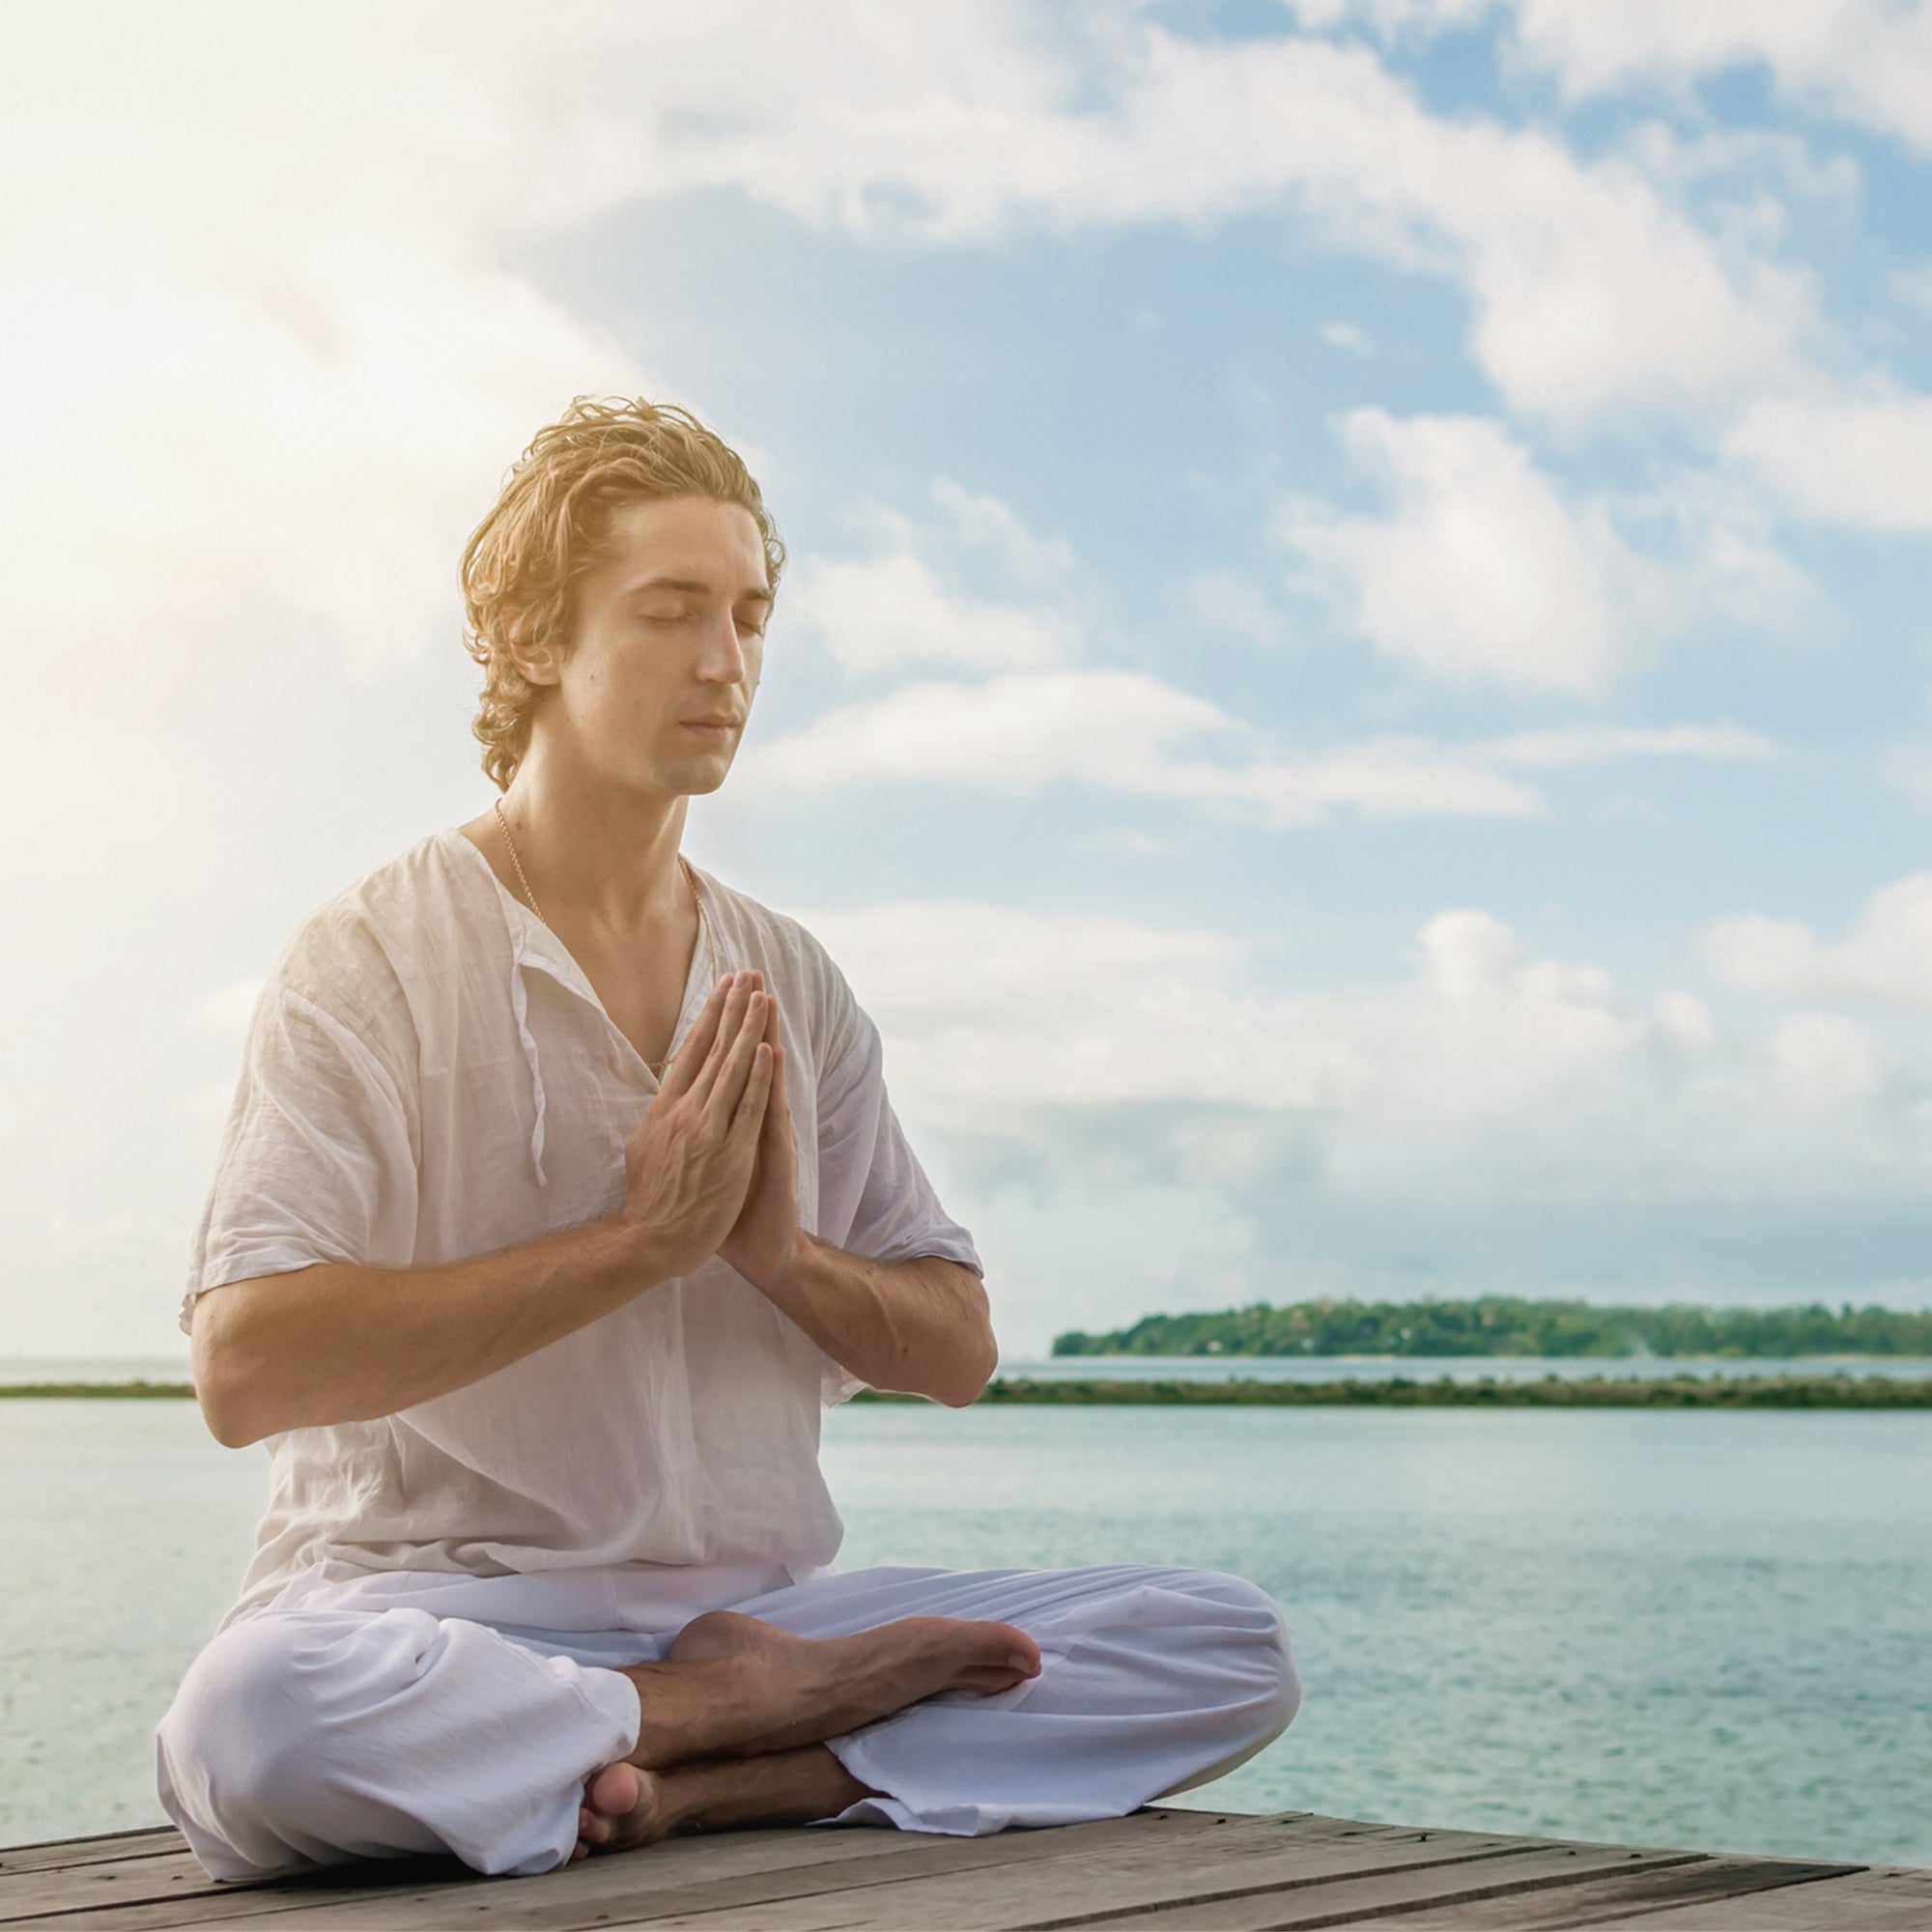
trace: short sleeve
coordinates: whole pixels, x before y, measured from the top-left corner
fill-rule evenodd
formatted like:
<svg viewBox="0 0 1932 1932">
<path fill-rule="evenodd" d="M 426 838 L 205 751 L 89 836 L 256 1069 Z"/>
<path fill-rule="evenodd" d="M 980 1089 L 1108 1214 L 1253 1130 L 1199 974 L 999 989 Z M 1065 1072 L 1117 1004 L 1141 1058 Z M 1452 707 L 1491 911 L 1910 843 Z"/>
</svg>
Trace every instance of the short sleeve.
<svg viewBox="0 0 1932 1932">
<path fill-rule="evenodd" d="M 194 1298 L 212 1287 L 329 1263 L 406 1267 L 413 1257 L 417 1202 L 417 1172 L 407 1098 L 387 1067 L 354 1031 L 292 987 L 271 980 L 261 997 L 250 1025 L 240 1082 L 226 1123 L 211 1189 L 194 1237 L 180 1326 L 188 1331 Z"/>
<path fill-rule="evenodd" d="M 819 1237 L 853 1254 L 888 1263 L 934 1255 L 984 1272 L 970 1233 L 945 1212 L 891 1105 L 883 1075 L 883 1047 L 877 1027 L 847 994 L 845 1049 L 821 1078 L 819 1096 Z M 835 1363 L 828 1363 L 822 1393 L 828 1406 L 840 1402 L 867 1385 Z"/>
</svg>

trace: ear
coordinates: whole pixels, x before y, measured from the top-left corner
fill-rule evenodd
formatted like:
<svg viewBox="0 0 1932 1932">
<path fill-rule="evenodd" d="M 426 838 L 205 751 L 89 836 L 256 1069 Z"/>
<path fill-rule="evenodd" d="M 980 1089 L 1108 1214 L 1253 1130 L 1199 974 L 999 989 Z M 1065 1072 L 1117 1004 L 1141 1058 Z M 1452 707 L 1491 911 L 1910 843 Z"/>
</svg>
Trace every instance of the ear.
<svg viewBox="0 0 1932 1932">
<path fill-rule="evenodd" d="M 551 646 L 532 642 L 521 625 L 507 641 L 508 654 L 517 670 L 532 685 L 547 686 L 559 683 L 558 655 Z"/>
</svg>

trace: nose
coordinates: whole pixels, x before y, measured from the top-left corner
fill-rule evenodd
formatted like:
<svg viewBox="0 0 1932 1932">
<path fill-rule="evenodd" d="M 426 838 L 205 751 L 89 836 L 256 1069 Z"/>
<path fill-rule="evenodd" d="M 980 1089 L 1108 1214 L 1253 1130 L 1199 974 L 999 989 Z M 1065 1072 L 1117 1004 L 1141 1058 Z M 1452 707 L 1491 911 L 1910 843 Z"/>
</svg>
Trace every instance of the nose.
<svg viewBox="0 0 1932 1932">
<path fill-rule="evenodd" d="M 696 670 L 698 677 L 704 682 L 731 685 L 745 681 L 748 661 L 745 644 L 739 636 L 735 617 L 732 611 L 724 610 L 707 626 Z"/>
</svg>

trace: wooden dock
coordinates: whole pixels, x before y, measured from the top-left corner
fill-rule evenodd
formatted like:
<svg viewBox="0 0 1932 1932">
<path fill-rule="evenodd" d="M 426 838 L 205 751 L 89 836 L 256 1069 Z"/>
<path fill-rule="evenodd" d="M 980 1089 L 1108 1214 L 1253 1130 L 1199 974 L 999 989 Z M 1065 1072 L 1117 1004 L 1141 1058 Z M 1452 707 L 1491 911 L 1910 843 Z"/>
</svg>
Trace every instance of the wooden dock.
<svg viewBox="0 0 1932 1932">
<path fill-rule="evenodd" d="M 450 1861 L 398 1860 L 255 1886 L 211 1886 L 176 1833 L 161 1829 L 0 1851 L 0 1926 L 69 1932 L 221 1925 L 223 1932 L 430 1932 L 689 1927 L 710 1932 L 1046 1932 L 1046 1928 L 1141 1926 L 1159 1932 L 1263 1932 L 1263 1928 L 1392 1925 L 1418 1931 L 1638 1925 L 1653 1932 L 1858 1932 L 1858 1928 L 1932 1928 L 1932 1872 L 1352 1823 L 1302 1812 L 1266 1817 L 1155 1807 L 1118 1821 L 965 1839 L 856 1827 L 746 1832 L 684 1838 L 524 1880 L 481 1879 Z"/>
</svg>

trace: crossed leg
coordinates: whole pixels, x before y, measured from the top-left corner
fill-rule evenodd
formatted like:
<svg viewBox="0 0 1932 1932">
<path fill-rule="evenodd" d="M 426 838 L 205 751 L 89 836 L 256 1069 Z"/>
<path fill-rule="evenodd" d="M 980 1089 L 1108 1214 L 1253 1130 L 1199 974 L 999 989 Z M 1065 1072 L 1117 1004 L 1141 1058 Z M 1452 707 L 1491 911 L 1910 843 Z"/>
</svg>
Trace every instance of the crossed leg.
<svg viewBox="0 0 1932 1932">
<path fill-rule="evenodd" d="M 735 1611 L 718 1610 L 695 1618 L 670 1643 L 666 1662 L 622 1668 L 638 1690 L 641 1714 L 638 1746 L 627 1758 L 597 1773 L 586 1785 L 575 1856 L 652 1842 L 674 1833 L 810 1821 L 833 1815 L 870 1792 L 821 1743 L 942 1692 L 998 1694 L 1038 1673 L 1038 1647 L 1023 1631 L 1000 1622 L 914 1615 L 846 1637 L 810 1639 Z"/>
<path fill-rule="evenodd" d="M 674 1832 L 828 1818 L 959 1834 L 1115 1815 L 1229 1770 L 1274 1737 L 1292 1717 L 1299 1689 L 1278 1611 L 1263 1590 L 1219 1573 L 1120 1566 L 1065 1572 L 866 1571 L 817 1577 L 696 1618 L 677 1636 L 494 1626 L 461 1615 L 439 1579 L 425 1606 L 270 1608 L 229 1625 L 195 1661 L 158 1732 L 161 1801 L 212 1876 L 242 1880 L 350 1859 L 446 1851 L 482 1872 L 540 1873 L 584 1849 L 647 1842 Z"/>
</svg>

